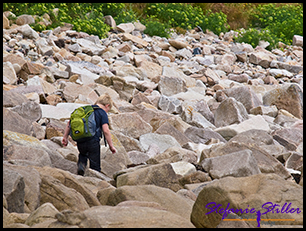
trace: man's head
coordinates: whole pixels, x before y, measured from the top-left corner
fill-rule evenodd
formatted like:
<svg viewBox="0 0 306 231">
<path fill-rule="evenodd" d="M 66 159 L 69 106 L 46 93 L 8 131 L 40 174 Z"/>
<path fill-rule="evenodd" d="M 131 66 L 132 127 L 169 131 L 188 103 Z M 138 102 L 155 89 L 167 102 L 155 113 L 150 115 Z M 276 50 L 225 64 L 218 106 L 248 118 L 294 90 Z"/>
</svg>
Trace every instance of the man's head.
<svg viewBox="0 0 306 231">
<path fill-rule="evenodd" d="M 103 109 L 107 112 L 112 108 L 113 104 L 113 102 L 109 94 L 107 93 L 104 94 L 100 96 L 99 97 L 96 101 L 95 104 L 100 104 L 105 107 Z"/>
</svg>

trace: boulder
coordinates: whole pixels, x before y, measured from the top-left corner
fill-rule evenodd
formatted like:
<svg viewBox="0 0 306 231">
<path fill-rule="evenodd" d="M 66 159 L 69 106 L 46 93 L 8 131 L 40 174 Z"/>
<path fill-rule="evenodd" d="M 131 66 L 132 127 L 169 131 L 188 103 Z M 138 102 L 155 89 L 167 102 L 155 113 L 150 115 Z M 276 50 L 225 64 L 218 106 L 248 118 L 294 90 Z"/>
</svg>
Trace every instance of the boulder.
<svg viewBox="0 0 306 231">
<path fill-rule="evenodd" d="M 4 119 L 3 120 L 3 130 L 8 130 L 14 132 L 22 133 L 28 135 L 32 135 L 32 131 L 33 127 L 32 125 L 32 121 L 29 120 L 24 118 L 16 112 L 15 112 L 4 107 L 3 108 L 3 118 L 6 118 Z"/>
<path fill-rule="evenodd" d="M 83 211 L 89 208 L 89 206 L 84 197 L 78 192 L 74 189 L 68 187 L 64 185 L 58 180 L 52 176 L 46 175 L 40 173 L 41 175 L 41 180 L 40 191 L 41 195 L 40 202 L 42 204 L 47 202 L 52 203 L 57 210 L 61 211 L 67 209 Z"/>
<path fill-rule="evenodd" d="M 13 111 L 17 113 L 25 119 L 27 119 L 33 122 L 35 122 L 42 118 L 42 112 L 40 106 L 36 102 L 32 101 L 27 101 L 29 102 L 25 102 L 20 105 L 14 106 L 16 107 L 11 108 L 11 111 Z"/>
<path fill-rule="evenodd" d="M 196 167 L 192 164 L 186 161 L 177 161 L 179 162 L 170 163 L 172 167 L 176 174 L 183 176 L 189 175 L 190 174 L 194 172 L 196 172 Z"/>
<path fill-rule="evenodd" d="M 299 129 L 293 128 L 283 128 L 281 129 L 275 130 L 272 134 L 274 139 L 286 148 L 287 150 L 292 151 L 296 151 L 298 146 L 303 142 L 303 131 Z"/>
<path fill-rule="evenodd" d="M 105 17 L 104 15 L 105 23 L 111 27 L 113 29 L 117 28 L 116 27 L 116 23 L 112 16 L 110 15 L 106 15 Z"/>
<path fill-rule="evenodd" d="M 18 16 L 16 20 L 16 24 L 18 25 L 31 24 L 35 23 L 35 19 L 30 15 L 24 14 L 19 16 Z"/>
<path fill-rule="evenodd" d="M 81 194 L 84 198 L 90 207 L 100 205 L 100 203 L 97 198 L 87 187 L 82 184 L 70 173 L 66 171 L 60 169 L 49 167 L 44 167 L 42 168 L 36 168 L 37 171 L 42 175 L 46 175 L 51 176 L 60 181 L 65 186 L 75 190 Z"/>
<path fill-rule="evenodd" d="M 143 150 L 148 150 L 150 145 L 153 143 L 159 146 L 160 152 L 164 152 L 167 149 L 174 146 L 178 147 L 182 147 L 181 146 L 175 138 L 167 134 L 148 133 L 147 133 L 140 136 L 139 139 L 141 146 L 145 149 Z"/>
<path fill-rule="evenodd" d="M 7 209 L 10 213 L 12 212 L 23 213 L 24 211 L 24 204 L 25 190 L 25 186 L 24 179 L 21 174 L 14 170 L 9 168 L 4 167 L 3 172 L 3 194 L 7 202 Z"/>
<path fill-rule="evenodd" d="M 239 123 L 249 118 L 248 114 L 243 104 L 236 100 L 235 98 L 230 97 L 221 102 L 221 103 L 216 110 L 214 114 L 214 118 L 215 126 L 218 127 L 226 126 L 227 125 Z"/>
<path fill-rule="evenodd" d="M 235 152 L 221 156 L 211 158 L 207 158 L 202 162 L 202 166 L 206 172 L 208 172 L 212 179 L 219 179 L 227 176 L 242 177 L 253 175 L 261 173 L 256 161 L 252 154 L 252 151 L 248 150 L 243 150 L 241 151 Z"/>
<path fill-rule="evenodd" d="M 148 133 L 152 132 L 152 126 L 146 122 L 140 117 L 138 113 L 134 112 L 129 112 L 131 113 L 123 113 L 109 116 L 109 120 L 111 129 L 115 131 L 118 131 L 127 136 L 137 139 L 142 135 Z"/>
<path fill-rule="evenodd" d="M 279 161 L 271 155 L 262 147 L 264 142 L 270 142 L 265 140 L 267 138 L 264 134 L 262 138 L 254 138 L 255 142 L 252 142 L 252 136 L 245 140 L 242 138 L 240 143 L 238 136 L 237 139 L 233 138 L 223 145 L 217 145 L 207 156 L 207 153 L 202 153 L 200 160 L 201 161 L 206 158 L 208 158 L 227 155 L 231 153 L 240 151 L 248 149 L 252 151 L 252 155 L 256 160 L 258 166 L 262 174 L 263 173 L 274 173 L 280 176 L 285 179 L 291 178 L 291 175 L 289 173 Z M 259 133 L 253 130 L 254 135 Z M 239 136 L 242 137 L 243 133 Z M 247 133 L 245 136 L 249 136 Z"/>
<path fill-rule="evenodd" d="M 67 109 L 57 107 L 55 106 L 44 104 L 39 104 L 39 105 L 41 109 L 42 114 L 42 118 L 57 119 L 63 121 L 70 119 L 70 114 L 72 113 L 66 110 Z"/>
<path fill-rule="evenodd" d="M 17 27 L 17 31 L 21 33 L 25 37 L 31 39 L 35 39 L 39 38 L 39 34 L 27 24 L 24 24 L 24 25 Z"/>
<path fill-rule="evenodd" d="M 189 163 L 196 164 L 197 162 L 197 154 L 194 152 L 190 150 L 184 148 L 178 147 L 170 147 L 165 151 L 161 153 L 159 153 L 154 156 L 154 160 L 155 160 L 159 163 L 174 163 L 180 161 L 184 161 Z"/>
<path fill-rule="evenodd" d="M 303 117 L 303 92 L 301 88 L 298 84 L 292 83 L 290 84 L 286 84 L 282 86 L 280 86 L 267 92 L 263 95 L 263 104 L 269 106 L 274 105 L 279 109 L 277 110 L 283 109 L 287 110 L 289 112 L 293 115 L 300 119 L 304 118 Z"/>
<path fill-rule="evenodd" d="M 162 67 L 162 71 L 161 75 L 163 76 L 172 77 L 178 78 L 184 81 L 186 85 L 187 88 L 192 87 L 194 87 L 196 83 L 196 80 L 184 74 L 184 73 L 178 66 L 172 65 L 166 65 Z"/>
<path fill-rule="evenodd" d="M 55 206 L 51 203 L 47 202 L 43 204 L 30 214 L 28 218 L 26 219 L 25 224 L 29 226 L 33 226 L 33 225 L 47 221 L 54 221 L 56 218 L 56 214 L 60 212 L 54 207 Z"/>
<path fill-rule="evenodd" d="M 169 96 L 171 96 L 181 92 L 186 92 L 187 90 L 186 84 L 184 80 L 180 78 L 175 77 L 161 76 L 158 85 L 158 89 L 162 95 Z"/>
<path fill-rule="evenodd" d="M 101 55 L 103 53 L 104 49 L 104 47 L 100 44 L 98 44 L 88 39 L 84 38 L 78 38 L 80 39 L 76 39 L 76 43 L 80 45 L 82 49 L 82 52 L 92 56 L 95 55 Z"/>
<path fill-rule="evenodd" d="M 6 146 L 6 147 L 3 152 L 3 159 L 9 161 L 16 161 L 16 162 L 21 164 L 22 165 L 29 165 L 46 166 L 50 166 L 51 164 L 51 160 L 48 154 L 45 150 L 38 148 L 27 146 L 20 145 L 16 144 L 11 144 L 13 145 Z"/>
<path fill-rule="evenodd" d="M 3 163 L 4 170 L 5 169 L 9 169 L 20 174 L 23 178 L 25 186 L 24 189 L 24 205 L 25 211 L 29 211 L 31 212 L 38 208 L 40 204 L 40 185 L 41 181 L 39 173 L 31 166 L 24 166 L 16 165 L 5 163 Z"/>
<path fill-rule="evenodd" d="M 292 45 L 295 46 L 299 46 L 303 47 L 303 36 L 298 35 L 294 35 L 292 41 Z"/>
<path fill-rule="evenodd" d="M 135 43 L 142 45 L 140 46 L 147 47 L 149 43 L 142 39 L 136 36 L 132 35 L 128 33 L 123 33 L 122 38 L 123 41 L 133 41 L 131 42 Z"/>
<path fill-rule="evenodd" d="M 169 39 L 168 42 L 169 42 L 171 46 L 176 47 L 174 48 L 179 49 L 186 48 L 188 44 L 184 42 L 177 40 L 173 39 Z"/>
<path fill-rule="evenodd" d="M 176 98 L 172 97 L 168 97 L 165 95 L 161 95 L 161 96 L 158 102 L 158 107 L 163 111 L 169 112 L 171 114 L 180 114 L 182 111 L 181 101 Z"/>
<path fill-rule="evenodd" d="M 3 12 L 3 29 L 9 29 L 10 25 L 10 23 L 8 19 L 4 14 Z"/>
<path fill-rule="evenodd" d="M 125 169 L 126 169 L 128 165 L 132 164 L 132 161 L 130 160 L 124 147 L 119 140 L 117 136 L 113 133 L 111 133 L 111 136 L 113 144 L 117 151 L 117 152 L 113 154 L 109 149 L 108 147 L 103 146 L 105 145 L 101 146 L 101 172 L 105 175 L 101 178 L 106 180 L 107 179 L 112 177 L 114 173 L 120 170 Z M 85 170 L 85 175 L 87 175 L 87 173 Z M 96 172 L 98 171 L 93 171 Z"/>
<path fill-rule="evenodd" d="M 178 177 L 170 164 L 165 163 L 165 164 L 148 165 L 144 167 L 135 170 L 131 172 L 124 173 L 116 177 L 116 184 L 117 188 L 126 185 L 154 185 L 165 188 L 168 188 L 176 192 L 177 191 L 183 188 L 178 181 Z"/>
<path fill-rule="evenodd" d="M 98 207 L 93 207 L 83 212 L 87 218 L 97 221 L 101 227 L 108 228 L 163 228 L 180 228 L 184 227 L 188 228 L 192 228 L 194 227 L 189 220 L 190 219 L 185 219 L 178 215 L 174 213 L 158 209 L 148 207 L 130 206 L 96 206 Z"/>
<path fill-rule="evenodd" d="M 7 62 L 3 62 L 3 77 L 7 78 L 8 80 L 7 84 L 16 84 L 16 83 L 18 79 L 14 68 L 12 63 L 8 61 Z"/>
<path fill-rule="evenodd" d="M 131 33 L 135 28 L 136 27 L 132 24 L 134 23 L 122 23 L 118 25 L 117 25 L 116 29 L 120 31 L 120 32 L 127 33 Z"/>
<path fill-rule="evenodd" d="M 251 109 L 260 105 L 262 105 L 262 103 L 258 97 L 252 89 L 248 86 L 244 86 L 240 87 L 235 87 L 227 89 L 221 90 L 223 92 L 229 97 L 232 97 L 243 104 L 248 113 L 250 113 L 250 109 Z"/>
<path fill-rule="evenodd" d="M 166 121 L 166 122 L 161 125 L 155 132 L 155 133 L 162 134 L 166 134 L 170 135 L 176 139 L 180 145 L 184 145 L 186 143 L 190 141 L 183 133 L 176 128 L 169 122 Z"/>
<path fill-rule="evenodd" d="M 18 105 L 20 105 L 24 103 L 28 102 L 28 100 L 24 95 L 17 92 L 11 91 L 3 91 L 3 107 L 14 107 Z"/>
<path fill-rule="evenodd" d="M 192 106 L 187 103 L 184 104 L 188 106 L 183 107 L 183 110 L 181 114 L 181 118 L 187 123 L 193 126 L 201 128 L 215 129 L 216 128 L 214 124 L 213 124 L 200 113 Z"/>
<path fill-rule="evenodd" d="M 188 128 L 187 128 L 185 132 L 184 133 L 187 137 L 195 143 L 200 143 L 204 144 L 212 138 L 217 139 L 222 142 L 227 142 L 221 135 L 214 131 L 208 128 L 198 128 L 193 126 Z"/>
<path fill-rule="evenodd" d="M 257 129 L 269 132 L 271 130 L 267 121 L 260 115 L 256 115 L 249 118 L 238 124 L 232 124 L 227 126 L 221 127 L 214 129 L 214 131 L 218 133 L 226 140 L 228 140 L 240 133 L 246 131 L 253 129 Z"/>
<path fill-rule="evenodd" d="M 147 78 L 149 78 L 151 80 L 162 74 L 162 67 L 156 63 L 149 61 L 143 61 L 139 64 L 141 65 L 137 68 L 139 69 L 146 74 Z"/>
<path fill-rule="evenodd" d="M 110 193 L 108 200 L 107 205 L 115 206 L 124 201 L 135 201 L 150 202 L 154 202 L 158 204 L 167 211 L 171 212 L 180 216 L 184 219 L 190 220 L 189 219 L 192 207 L 192 204 L 185 201 L 185 199 L 178 195 L 170 189 L 161 187 L 154 185 L 138 185 L 134 186 L 128 185 L 120 187 Z"/>
<path fill-rule="evenodd" d="M 249 54 L 249 62 L 254 64 L 259 65 L 265 68 L 267 68 L 269 67 L 271 62 L 274 58 L 272 55 L 267 53 L 268 52 L 262 51 L 256 51 Z"/>
<path fill-rule="evenodd" d="M 299 225 L 303 224 L 303 195 L 301 186 L 289 181 L 283 179 L 275 174 L 257 174 L 252 176 L 242 177 L 226 177 L 219 180 L 216 180 L 206 185 L 199 194 L 194 204 L 191 216 L 191 222 L 197 227 L 215 228 L 220 223 L 224 213 L 224 209 L 241 209 L 241 211 L 249 211 L 253 208 L 261 213 L 260 219 L 277 219 L 273 221 L 277 225 Z M 260 227 L 260 222 L 257 213 L 254 213 L 255 221 L 247 221 L 255 227 Z M 288 206 L 290 202 L 291 208 L 299 208 L 300 213 L 295 212 L 295 213 L 284 212 Z M 274 212 L 271 211 L 264 214 L 264 212 L 269 211 L 267 207 L 277 204 L 278 214 L 274 208 Z M 213 206 L 217 205 L 220 204 L 219 212 L 213 212 Z M 246 212 L 241 214 L 242 218 L 247 216 Z M 287 221 L 278 220 L 281 219 L 291 219 Z M 223 208 L 223 214 L 221 209 L 221 208 Z"/>
</svg>

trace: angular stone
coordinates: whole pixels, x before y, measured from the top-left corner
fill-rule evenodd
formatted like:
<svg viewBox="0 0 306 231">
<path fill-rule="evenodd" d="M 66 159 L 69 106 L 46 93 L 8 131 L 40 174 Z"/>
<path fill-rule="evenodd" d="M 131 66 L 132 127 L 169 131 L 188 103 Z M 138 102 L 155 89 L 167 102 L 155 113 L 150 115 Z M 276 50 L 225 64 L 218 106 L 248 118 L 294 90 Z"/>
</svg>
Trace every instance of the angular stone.
<svg viewBox="0 0 306 231">
<path fill-rule="evenodd" d="M 41 198 L 40 200 L 41 204 L 48 202 L 52 203 L 57 210 L 61 211 L 67 209 L 84 211 L 90 207 L 84 198 L 80 193 L 73 189 L 65 186 L 58 180 L 51 176 L 45 175 L 41 175 L 41 183 L 40 188 L 41 194 Z"/>
<path fill-rule="evenodd" d="M 173 190 L 175 192 L 183 188 L 178 181 L 178 177 L 174 171 L 171 165 L 167 163 L 163 164 L 149 165 L 127 173 L 122 174 L 116 177 L 116 183 L 117 189 L 125 185 L 153 185 Z"/>
<path fill-rule="evenodd" d="M 265 68 L 267 68 L 269 67 L 271 62 L 273 59 L 273 57 L 265 52 L 261 51 L 255 51 L 257 52 L 252 52 L 249 56 L 249 62 L 254 64 L 259 65 Z"/>
<path fill-rule="evenodd" d="M 241 87 L 237 87 L 221 90 L 222 91 L 229 97 L 233 97 L 234 98 L 238 101 L 242 103 L 249 114 L 251 108 L 256 107 L 260 105 L 262 105 L 262 103 L 258 97 L 252 89 L 248 86 L 243 86 Z"/>
<path fill-rule="evenodd" d="M 181 114 L 181 118 L 187 123 L 193 126 L 201 128 L 208 128 L 215 129 L 216 127 L 210 122 L 200 113 L 194 109 L 195 108 L 190 105 L 183 107 L 183 110 Z"/>
<path fill-rule="evenodd" d="M 120 31 L 121 32 L 125 33 L 129 33 L 133 31 L 135 28 L 135 26 L 131 23 L 122 23 L 118 25 L 117 25 L 116 29 Z"/>
<path fill-rule="evenodd" d="M 25 190 L 24 192 L 25 185 L 23 177 L 17 172 L 8 168 L 4 167 L 3 172 L 3 194 L 7 202 L 7 209 L 10 213 L 12 212 L 23 213 L 24 211 L 24 204 Z"/>
<path fill-rule="evenodd" d="M 221 103 L 216 110 L 214 114 L 214 119 L 215 125 L 216 127 L 220 127 L 232 124 L 239 123 L 249 118 L 248 114 L 243 104 L 236 100 L 235 98 L 230 97 L 221 102 Z"/>
<path fill-rule="evenodd" d="M 166 134 L 170 135 L 176 139 L 179 143 L 180 145 L 184 145 L 186 143 L 191 141 L 191 140 L 187 138 L 184 134 L 177 129 L 168 122 L 166 122 L 162 124 L 155 132 L 159 134 Z"/>
<path fill-rule="evenodd" d="M 140 143 L 144 149 L 145 150 L 147 151 L 152 143 L 158 145 L 161 153 L 168 149 L 169 148 L 174 146 L 181 147 L 181 146 L 174 137 L 171 136 L 166 134 L 165 135 L 154 133 L 148 133 L 140 136 L 139 139 Z"/>
<path fill-rule="evenodd" d="M 227 176 L 240 177 L 244 177 L 256 174 L 260 174 L 261 172 L 257 164 L 256 159 L 252 156 L 252 151 L 247 150 L 240 151 L 221 156 L 211 158 L 207 158 L 202 162 L 202 166 L 206 172 L 208 172 L 213 179 L 217 179 L 222 178 Z"/>
<path fill-rule="evenodd" d="M 190 228 L 194 227 L 188 219 L 184 219 L 180 216 L 174 213 L 167 211 L 154 208 L 137 206 L 99 206 L 88 209 L 84 213 L 89 220 L 97 221 L 101 227 L 110 228 L 174 228 L 184 228 L 182 227 Z"/>
<path fill-rule="evenodd" d="M 105 17 L 104 15 L 105 23 L 111 27 L 113 29 L 117 28 L 116 27 L 116 23 L 112 16 L 110 15 L 106 15 Z"/>
<path fill-rule="evenodd" d="M 161 95 L 161 96 L 158 103 L 158 107 L 163 111 L 169 112 L 171 114 L 180 114 L 182 111 L 182 106 L 180 100 L 179 100 L 176 98 L 172 97 L 168 97 L 164 95 Z"/>
<path fill-rule="evenodd" d="M 16 20 L 16 24 L 18 25 L 31 24 L 35 23 L 35 19 L 30 15 L 24 14 L 19 16 L 18 16 Z"/>
<path fill-rule="evenodd" d="M 167 96 L 171 96 L 178 93 L 187 91 L 186 83 L 182 79 L 175 77 L 161 76 L 158 84 L 158 88 L 161 94 Z"/>
<path fill-rule="evenodd" d="M 167 41 L 169 42 L 171 46 L 176 47 L 174 48 L 179 49 L 186 48 L 188 44 L 184 42 L 178 40 L 170 39 Z"/>
<path fill-rule="evenodd" d="M 225 142 L 226 144 L 226 140 L 219 134 L 208 128 L 198 128 L 193 126 L 188 128 L 187 128 L 185 132 L 184 133 L 187 137 L 195 143 L 200 143 L 204 144 L 212 138 L 220 140 L 221 142 Z"/>
<path fill-rule="evenodd" d="M 144 47 L 147 47 L 149 43 L 142 39 L 136 36 L 134 36 L 128 33 L 124 33 L 122 37 L 122 40 L 125 41 L 131 41 L 135 43 L 139 44 Z"/>
<path fill-rule="evenodd" d="M 299 46 L 303 47 L 303 36 L 298 35 L 294 35 L 293 37 L 292 44 L 294 46 Z"/>
<path fill-rule="evenodd" d="M 140 117 L 138 113 L 134 112 L 129 112 L 131 113 L 125 113 L 113 115 L 109 116 L 110 128 L 111 126 L 112 130 L 118 131 L 125 135 L 138 139 L 141 135 L 152 132 L 152 126 L 146 122 Z"/>
<path fill-rule="evenodd" d="M 272 133 L 274 139 L 282 145 L 288 150 L 292 151 L 296 151 L 297 148 L 299 144 L 303 142 L 303 133 L 300 129 L 292 128 L 283 128 L 277 130 Z"/>
<path fill-rule="evenodd" d="M 244 210 L 248 207 L 249 211 L 253 208 L 257 211 L 264 212 L 262 206 L 268 202 L 265 206 L 277 204 L 281 207 L 288 205 L 289 200 L 291 204 L 291 208 L 299 208 L 299 211 L 303 211 L 302 207 L 303 205 L 303 194 L 302 192 L 303 188 L 295 183 L 283 179 L 275 174 L 257 174 L 245 177 L 226 177 L 206 185 L 199 194 L 194 204 L 191 216 L 191 222 L 197 227 L 204 227 L 209 228 L 216 227 L 222 219 L 223 214 L 217 213 L 207 213 L 212 211 L 212 206 L 220 204 L 222 205 L 220 207 L 225 209 L 228 204 L 228 209 L 239 209 Z M 299 213 L 276 213 L 268 212 L 260 217 L 261 219 L 294 219 L 294 221 L 287 221 L 286 224 L 303 224 L 303 212 Z M 255 212 L 255 221 L 247 221 L 255 227 L 259 227 L 262 223 L 262 220 L 258 223 L 257 216 Z M 284 221 L 274 220 L 275 224 L 282 225 Z M 242 218 L 249 214 L 243 213 Z"/>
<path fill-rule="evenodd" d="M 37 122 L 42 116 L 42 112 L 40 107 L 37 103 L 32 101 L 28 101 L 28 102 L 23 103 L 12 108 L 11 110 L 18 113 L 21 116 L 25 119 L 27 119 L 31 121 L 35 121 Z"/>
<path fill-rule="evenodd" d="M 41 223 L 48 220 L 52 220 L 56 219 L 56 214 L 60 212 L 54 207 L 55 206 L 51 203 L 48 202 L 43 204 L 32 213 L 30 215 L 25 222 L 26 225 L 32 226 L 35 224 Z"/>
<path fill-rule="evenodd" d="M 142 61 L 139 67 L 138 68 L 144 72 L 147 76 L 148 78 L 152 80 L 153 79 L 157 77 L 155 76 L 160 76 L 162 73 L 162 67 L 156 63 L 148 61 Z"/>
<path fill-rule="evenodd" d="M 283 86 L 278 87 L 267 92 L 263 95 L 263 104 L 266 105 L 270 105 L 268 106 L 274 105 L 279 109 L 277 110 L 283 109 L 287 110 L 289 112 L 293 115 L 300 119 L 304 118 L 303 117 L 303 92 L 302 90 L 298 84 L 290 83 L 292 84 L 286 84 Z"/>
<path fill-rule="evenodd" d="M 4 119 L 3 120 L 3 130 L 7 130 L 15 132 L 23 133 L 24 134 L 31 135 L 32 133 L 32 121 L 29 120 L 24 118 L 21 116 L 16 112 L 14 112 L 4 107 L 3 108 L 3 118 L 6 118 Z"/>
<path fill-rule="evenodd" d="M 9 84 L 14 84 L 18 81 L 16 73 L 12 64 L 10 63 L 12 62 L 6 61 L 8 62 L 3 62 L 3 76 L 7 78 L 9 80 L 8 83 Z"/>
<path fill-rule="evenodd" d="M 27 24 L 25 24 L 17 28 L 18 31 L 22 33 L 24 37 L 26 37 L 30 39 L 35 39 L 39 38 L 39 34 L 34 30 Z"/>
</svg>

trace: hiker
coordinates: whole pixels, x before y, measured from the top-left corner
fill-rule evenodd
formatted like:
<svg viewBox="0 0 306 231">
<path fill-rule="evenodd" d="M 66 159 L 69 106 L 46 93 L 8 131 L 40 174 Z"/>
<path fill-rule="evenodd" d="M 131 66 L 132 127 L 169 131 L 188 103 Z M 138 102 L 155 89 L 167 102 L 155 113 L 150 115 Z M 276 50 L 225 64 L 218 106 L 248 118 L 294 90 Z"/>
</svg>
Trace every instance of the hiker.
<svg viewBox="0 0 306 231">
<path fill-rule="evenodd" d="M 87 164 L 87 158 L 90 162 L 90 168 L 95 170 L 99 172 L 101 171 L 100 148 L 100 139 L 102 138 L 102 134 L 101 129 L 102 129 L 104 136 L 104 141 L 106 140 L 112 153 L 116 153 L 116 149 L 113 145 L 109 128 L 109 122 L 107 113 L 111 108 L 113 104 L 111 97 L 107 93 L 100 96 L 95 103 L 95 105 L 91 105 L 94 109 L 94 113 L 96 124 L 96 128 L 101 128 L 96 131 L 95 135 L 82 142 L 77 141 L 77 146 L 79 153 L 79 158 L 77 163 L 78 169 L 77 171 L 78 175 L 83 175 Z M 62 142 L 63 146 L 67 146 L 68 142 L 68 135 L 71 135 L 70 130 L 70 119 L 66 126 L 63 137 Z"/>
</svg>

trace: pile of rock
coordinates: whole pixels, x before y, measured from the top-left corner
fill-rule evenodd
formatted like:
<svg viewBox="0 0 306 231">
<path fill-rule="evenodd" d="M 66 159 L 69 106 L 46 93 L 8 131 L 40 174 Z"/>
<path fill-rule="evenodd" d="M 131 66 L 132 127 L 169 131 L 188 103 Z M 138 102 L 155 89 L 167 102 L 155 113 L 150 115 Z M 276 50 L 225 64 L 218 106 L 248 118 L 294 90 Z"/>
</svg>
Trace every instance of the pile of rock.
<svg viewBox="0 0 306 231">
<path fill-rule="evenodd" d="M 222 221 L 222 214 L 207 215 L 206 203 L 216 202 L 226 205 L 230 202 L 235 209 L 255 208 L 259 210 L 264 202 L 281 203 L 292 203 L 292 207 L 302 209 L 303 159 L 303 45 L 301 36 L 294 36 L 292 47 L 280 43 L 281 48 L 269 51 L 259 46 L 254 49 L 251 45 L 232 42 L 233 31 L 218 36 L 210 32 L 188 31 L 184 36 L 173 33 L 171 38 L 151 37 L 143 33 L 144 27 L 141 23 L 113 25 L 114 30 L 105 39 L 72 30 L 68 25 L 39 33 L 33 30 L 28 24 L 10 25 L 4 12 L 3 30 L 3 227 L 139 227 L 226 227 L 257 226 L 257 222 L 239 221 Z M 61 140 L 66 122 L 75 108 L 85 104 L 93 104 L 100 95 L 109 92 L 115 104 L 109 116 L 112 139 L 118 153 L 113 154 L 102 144 L 101 173 L 87 169 L 84 177 L 76 175 L 76 165 L 78 154 L 74 141 L 70 140 L 67 147 L 62 147 Z M 303 213 L 289 215 L 295 221 L 274 221 L 276 225 L 295 226 L 303 225 Z M 285 218 L 271 214 L 261 218 Z"/>
</svg>

